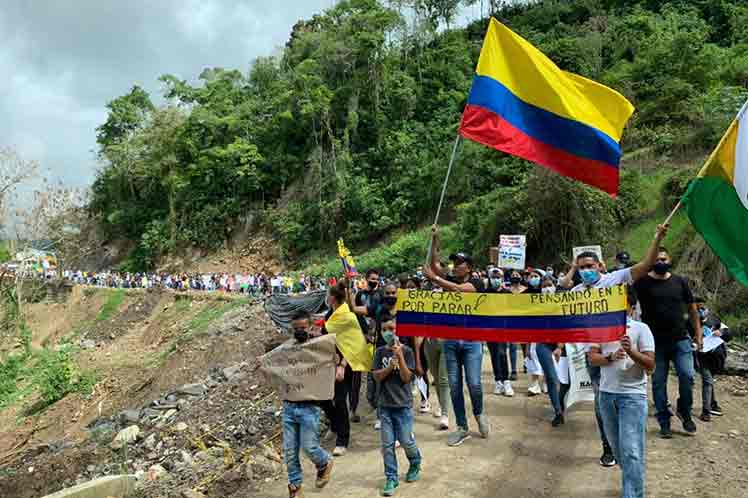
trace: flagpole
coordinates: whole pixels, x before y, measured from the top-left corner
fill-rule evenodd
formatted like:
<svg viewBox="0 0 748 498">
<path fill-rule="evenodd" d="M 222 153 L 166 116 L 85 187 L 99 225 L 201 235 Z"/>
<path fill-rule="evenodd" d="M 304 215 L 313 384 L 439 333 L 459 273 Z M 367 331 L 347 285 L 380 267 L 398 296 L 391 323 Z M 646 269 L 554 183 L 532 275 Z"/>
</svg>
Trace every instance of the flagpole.
<svg viewBox="0 0 748 498">
<path fill-rule="evenodd" d="M 439 220 L 441 210 L 444 200 L 452 168 L 458 154 L 459 148 L 462 141 L 462 136 L 458 133 L 455 140 L 443 185 L 434 221 L 434 225 L 437 225 Z M 429 244 L 427 253 L 426 264 L 430 264 L 433 247 L 433 235 L 429 239 Z"/>
</svg>

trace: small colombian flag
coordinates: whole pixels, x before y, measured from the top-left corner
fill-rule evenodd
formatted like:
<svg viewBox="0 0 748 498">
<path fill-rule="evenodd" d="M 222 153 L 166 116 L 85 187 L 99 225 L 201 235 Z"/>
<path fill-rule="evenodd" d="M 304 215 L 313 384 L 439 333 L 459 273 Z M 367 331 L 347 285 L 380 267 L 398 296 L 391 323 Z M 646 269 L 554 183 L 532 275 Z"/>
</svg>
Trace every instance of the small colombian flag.
<svg viewBox="0 0 748 498">
<path fill-rule="evenodd" d="M 617 194 L 619 182 L 620 142 L 623 130 L 634 109 L 631 103 L 616 91 L 588 79 L 562 70 L 534 46 L 492 17 L 481 52 L 473 84 L 460 126 L 460 134 L 464 137 L 496 149 L 534 162 L 564 175 L 596 187 L 614 196 Z"/>
</svg>

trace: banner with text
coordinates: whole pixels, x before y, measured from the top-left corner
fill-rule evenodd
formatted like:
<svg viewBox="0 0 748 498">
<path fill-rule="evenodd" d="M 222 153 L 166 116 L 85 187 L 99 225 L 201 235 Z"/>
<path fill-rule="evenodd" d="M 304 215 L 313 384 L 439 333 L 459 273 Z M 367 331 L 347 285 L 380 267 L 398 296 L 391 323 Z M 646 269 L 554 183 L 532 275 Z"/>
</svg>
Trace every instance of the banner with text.
<svg viewBox="0 0 748 498">
<path fill-rule="evenodd" d="M 554 342 L 599 343 L 617 340 L 625 333 L 627 300 L 625 286 L 552 294 L 516 294 L 451 293 L 413 289 L 399 289 L 397 304 L 397 334 L 403 336 L 415 336 L 497 342 Z"/>
</svg>

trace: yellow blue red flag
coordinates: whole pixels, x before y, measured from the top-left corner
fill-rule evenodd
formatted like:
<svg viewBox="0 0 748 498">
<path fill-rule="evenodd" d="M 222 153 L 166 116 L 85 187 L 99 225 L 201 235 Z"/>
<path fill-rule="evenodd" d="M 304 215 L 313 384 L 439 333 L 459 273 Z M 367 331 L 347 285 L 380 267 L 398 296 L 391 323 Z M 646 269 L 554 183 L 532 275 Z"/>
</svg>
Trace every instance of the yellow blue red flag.
<svg viewBox="0 0 748 498">
<path fill-rule="evenodd" d="M 470 94 L 461 121 L 460 134 L 464 137 L 496 149 L 534 162 L 564 175 L 596 187 L 612 195 L 617 195 L 619 182 L 620 142 L 624 127 L 634 110 L 633 104 L 615 90 L 575 74 L 561 70 L 548 57 L 527 41 L 496 20 L 492 18 L 484 41 Z"/>
<path fill-rule="evenodd" d="M 353 258 L 350 252 L 346 247 L 343 241 L 343 239 L 339 239 L 337 243 L 338 245 L 338 252 L 343 266 L 344 274 L 348 277 L 358 275 Z"/>
</svg>

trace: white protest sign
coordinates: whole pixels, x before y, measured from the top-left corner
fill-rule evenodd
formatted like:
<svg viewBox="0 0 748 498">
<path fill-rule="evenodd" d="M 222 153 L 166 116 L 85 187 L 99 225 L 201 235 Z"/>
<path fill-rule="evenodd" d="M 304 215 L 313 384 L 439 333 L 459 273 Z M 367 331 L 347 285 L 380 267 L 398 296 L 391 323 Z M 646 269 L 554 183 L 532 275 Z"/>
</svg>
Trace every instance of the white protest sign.
<svg viewBox="0 0 748 498">
<path fill-rule="evenodd" d="M 280 399 L 288 401 L 323 401 L 332 399 L 334 394 L 335 374 L 335 335 L 327 335 L 300 343 L 293 339 L 277 347 L 260 358 L 260 367 L 267 380 L 278 392 Z"/>
<path fill-rule="evenodd" d="M 526 244 L 526 235 L 500 235 L 498 266 L 502 268 L 515 269 L 525 269 Z"/>
<path fill-rule="evenodd" d="M 587 401 L 594 401 L 594 393 L 591 380 L 587 369 L 586 358 L 587 349 L 584 345 L 574 344 L 566 344 L 566 351 L 568 360 L 569 380 L 570 387 L 566 397 L 565 405 L 566 409 L 578 402 Z"/>
<path fill-rule="evenodd" d="M 596 253 L 600 261 L 603 261 L 602 249 L 600 245 L 592 245 L 590 246 L 581 246 L 573 248 L 573 260 L 575 261 L 579 254 L 586 252 L 591 252 Z"/>
</svg>

